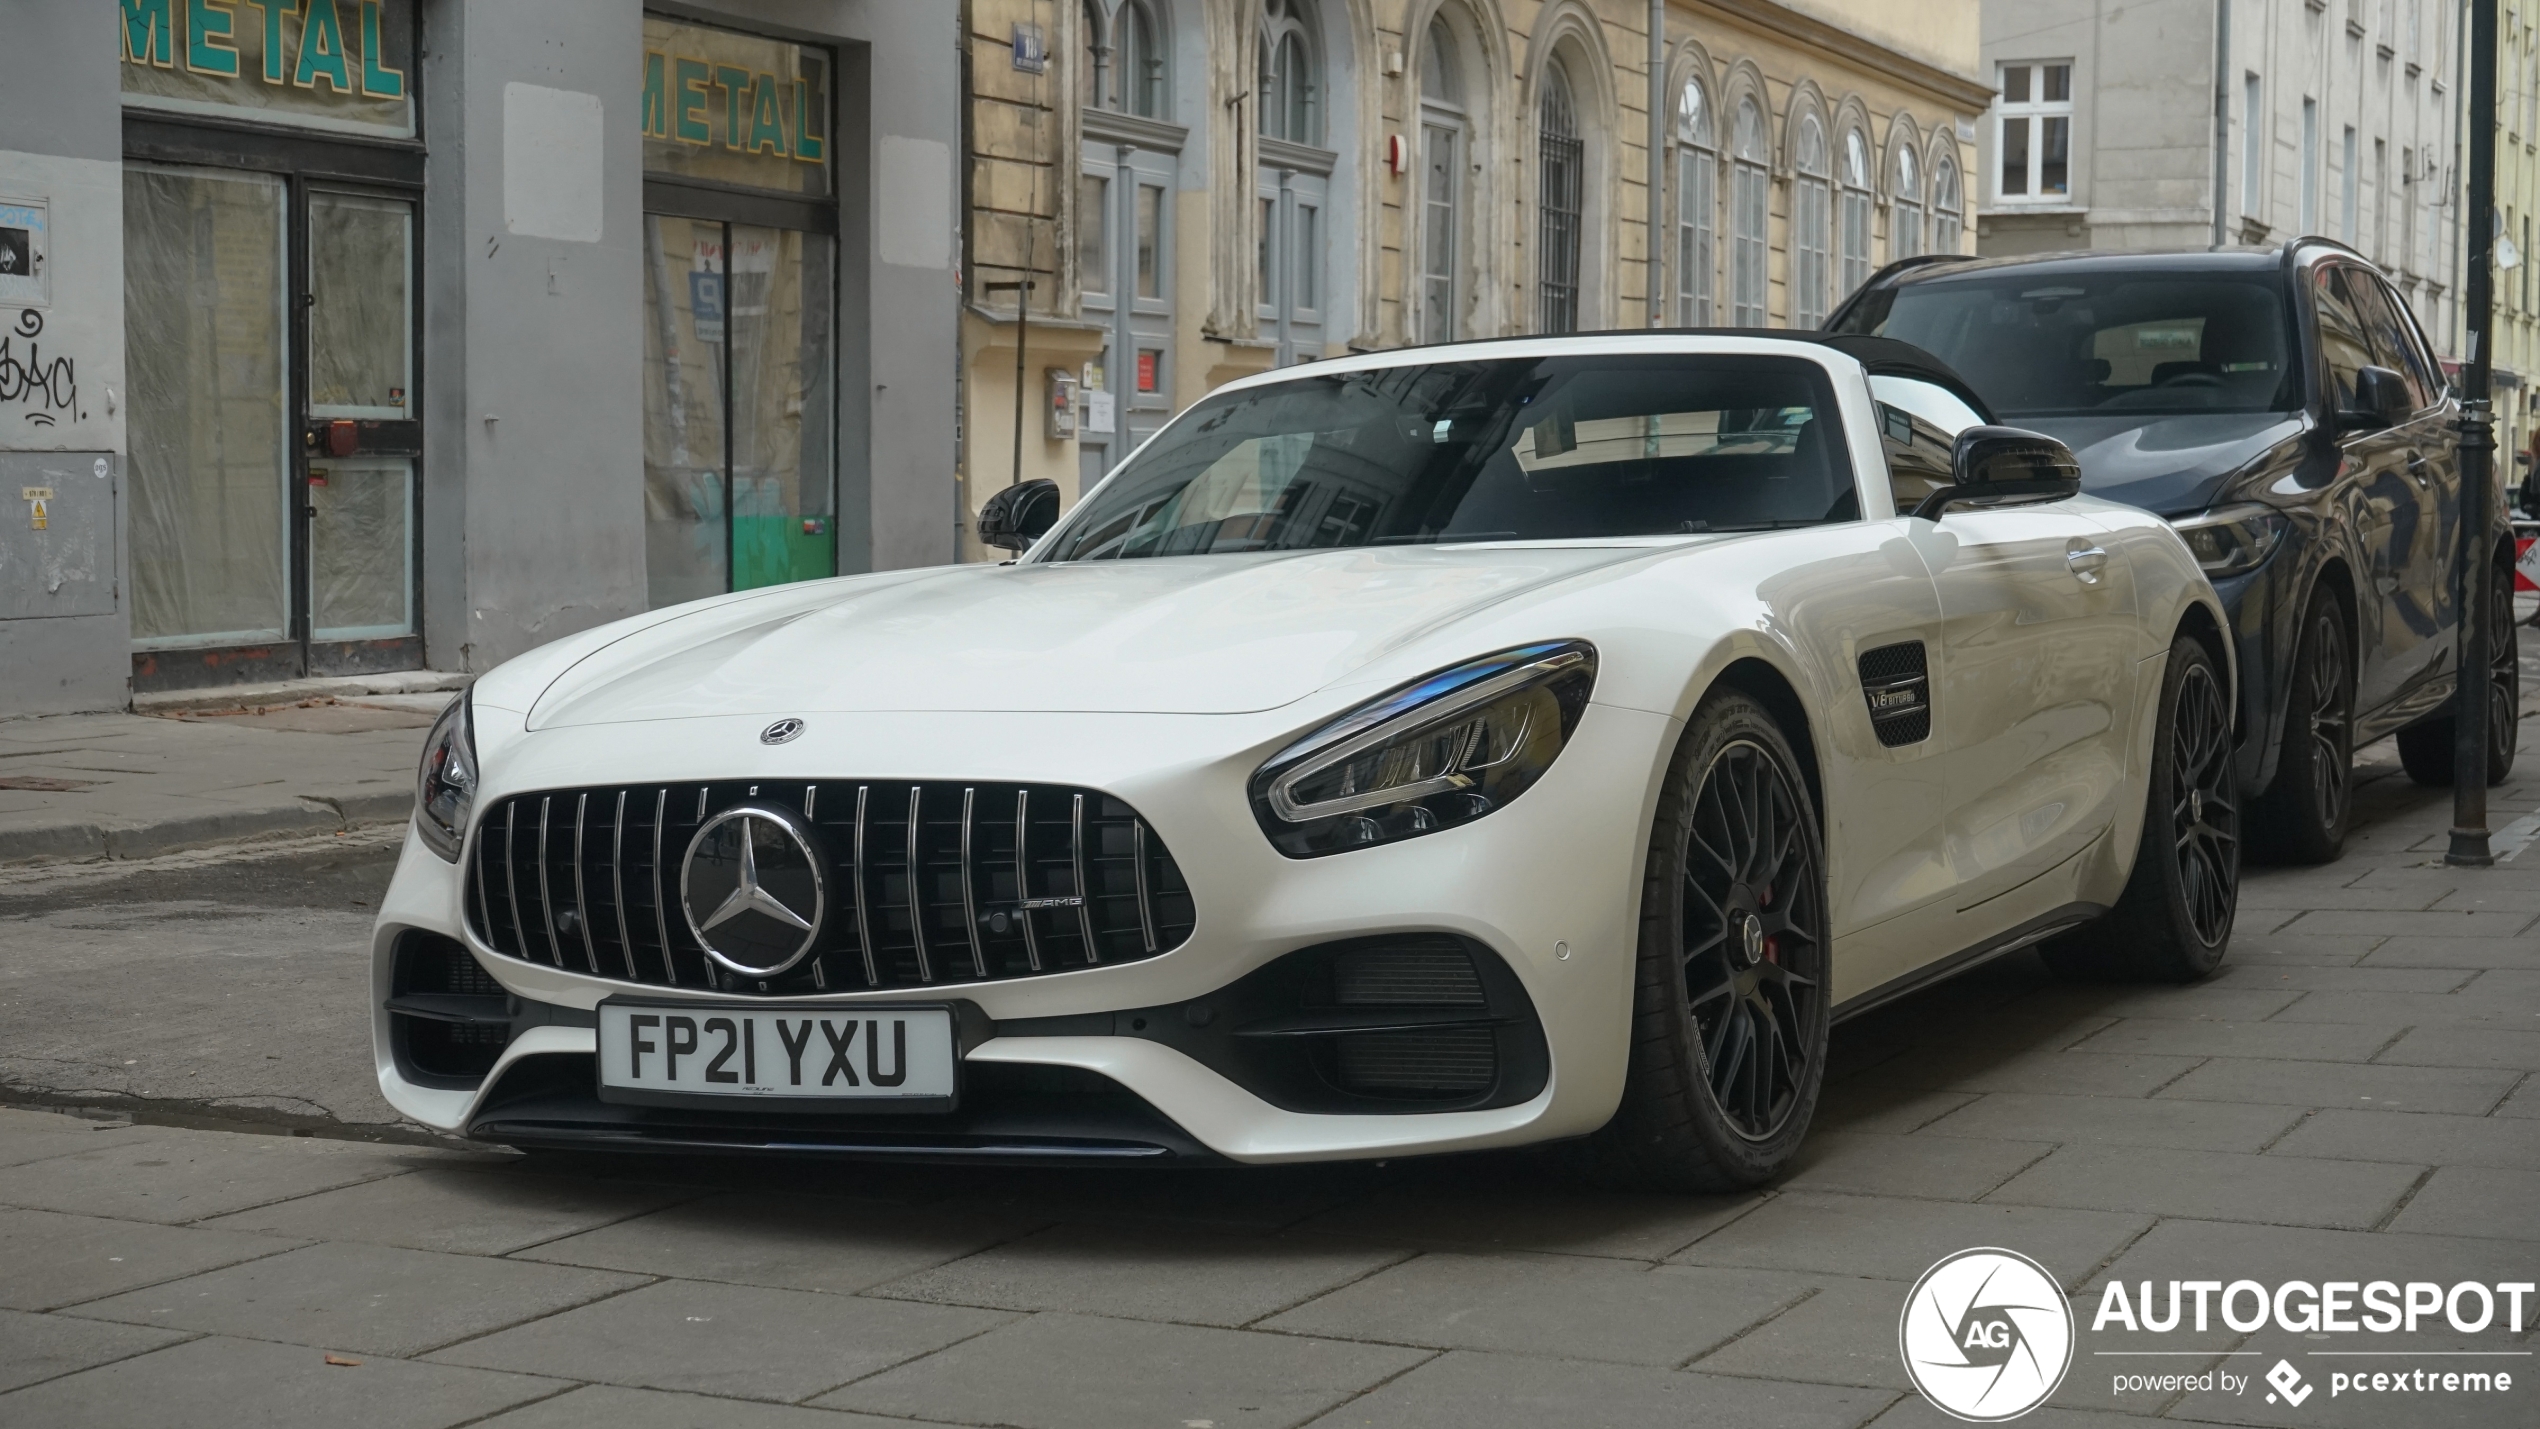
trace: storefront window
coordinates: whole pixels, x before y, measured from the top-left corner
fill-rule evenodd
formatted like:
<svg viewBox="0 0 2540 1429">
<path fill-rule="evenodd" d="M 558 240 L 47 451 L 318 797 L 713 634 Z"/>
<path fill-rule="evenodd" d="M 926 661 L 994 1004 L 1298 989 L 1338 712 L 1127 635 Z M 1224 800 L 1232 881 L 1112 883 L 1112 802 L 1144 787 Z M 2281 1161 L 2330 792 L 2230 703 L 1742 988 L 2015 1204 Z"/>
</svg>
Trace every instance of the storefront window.
<svg viewBox="0 0 2540 1429">
<path fill-rule="evenodd" d="M 835 268 L 834 209 L 802 200 L 828 194 L 828 55 L 817 49 L 647 16 L 643 114 L 646 158 L 645 475 L 649 599 L 657 607 L 724 592 L 832 575 L 836 572 L 834 360 Z M 737 186 L 788 195 L 788 207 L 731 192 Z"/>
<path fill-rule="evenodd" d="M 288 633 L 286 499 L 290 474 L 285 375 L 285 189 L 282 180 L 254 173 L 126 166 L 125 243 L 134 640 L 144 650 L 280 640 Z"/>
</svg>

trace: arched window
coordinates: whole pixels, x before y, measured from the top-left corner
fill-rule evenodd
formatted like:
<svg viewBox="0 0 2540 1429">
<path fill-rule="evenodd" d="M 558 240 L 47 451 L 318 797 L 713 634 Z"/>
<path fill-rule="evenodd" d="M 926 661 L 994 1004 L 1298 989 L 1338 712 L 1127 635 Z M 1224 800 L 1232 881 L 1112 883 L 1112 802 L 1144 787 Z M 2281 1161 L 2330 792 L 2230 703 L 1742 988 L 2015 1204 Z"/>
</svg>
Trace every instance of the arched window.
<svg viewBox="0 0 2540 1429">
<path fill-rule="evenodd" d="M 1859 128 L 1848 128 L 1844 135 L 1840 177 L 1838 228 L 1839 251 L 1838 294 L 1848 295 L 1868 280 L 1871 266 L 1872 203 L 1868 149 L 1865 137 Z"/>
<path fill-rule="evenodd" d="M 1710 326 L 1716 321 L 1714 295 L 1718 159 L 1717 144 L 1709 100 L 1699 80 L 1688 79 L 1680 95 L 1677 114 L 1676 319 L 1681 326 Z"/>
<path fill-rule="evenodd" d="M 1769 183 L 1766 156 L 1765 122 L 1753 98 L 1740 101 L 1732 138 L 1730 217 L 1732 232 L 1731 260 L 1733 323 L 1741 328 L 1766 326 L 1768 254 L 1767 238 Z"/>
<path fill-rule="evenodd" d="M 1454 38 L 1443 17 L 1432 17 L 1421 48 L 1422 188 L 1420 246 L 1420 338 L 1426 342 L 1447 342 L 1457 338 L 1463 286 L 1460 280 L 1464 242 L 1463 212 L 1468 128 L 1461 73 Z"/>
<path fill-rule="evenodd" d="M 1938 253 L 1956 253 L 1960 251 L 1962 224 L 1961 192 L 1958 171 L 1953 161 L 1943 155 L 1932 167 L 1932 251 Z"/>
<path fill-rule="evenodd" d="M 1265 137 L 1312 145 L 1322 144 L 1322 100 L 1321 71 L 1311 32 L 1304 13 L 1309 0 L 1265 0 L 1260 41 L 1258 94 L 1260 131 Z"/>
<path fill-rule="evenodd" d="M 1891 180 L 1891 232 L 1889 255 L 1891 261 L 1920 254 L 1924 240 L 1924 214 L 1921 169 L 1911 143 L 1897 146 L 1895 170 Z"/>
<path fill-rule="evenodd" d="M 1831 192 L 1827 148 L 1822 124 L 1814 114 L 1802 114 L 1792 147 L 1794 174 L 1791 249 L 1792 259 L 1790 326 L 1811 330 L 1821 325 L 1827 311 L 1831 248 Z"/>
<path fill-rule="evenodd" d="M 1538 332 L 1567 333 L 1578 328 L 1585 156 L 1572 84 L 1561 61 L 1556 58 L 1544 70 L 1539 101 L 1538 286 L 1539 308 Z"/>
<path fill-rule="evenodd" d="M 1125 112 L 1145 117 L 1162 117 L 1167 111 L 1167 58 L 1161 29 L 1149 0 L 1085 0 L 1083 15 L 1087 85 L 1084 98 L 1088 107 Z"/>
</svg>

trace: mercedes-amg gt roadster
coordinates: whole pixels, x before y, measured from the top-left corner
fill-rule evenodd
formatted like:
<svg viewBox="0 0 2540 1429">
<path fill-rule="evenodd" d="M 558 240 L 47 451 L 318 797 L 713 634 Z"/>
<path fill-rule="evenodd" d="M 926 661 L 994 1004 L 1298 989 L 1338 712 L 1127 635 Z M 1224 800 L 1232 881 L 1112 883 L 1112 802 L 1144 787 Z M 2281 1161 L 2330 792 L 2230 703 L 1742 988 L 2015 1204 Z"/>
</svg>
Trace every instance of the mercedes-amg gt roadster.
<svg viewBox="0 0 2540 1429">
<path fill-rule="evenodd" d="M 1250 1163 L 1379 1157 L 1577 1140 L 1596 1175 L 1662 1188 L 1717 1188 L 1766 1181 L 1793 1155 L 1819 1098 L 1831 1021 L 2028 945 L 2068 976 L 2185 980 L 2213 969 L 2232 929 L 2239 867 L 2232 659 L 2214 591 L 2168 522 L 2080 494 L 2072 454 L 2049 438 L 1992 424 L 1981 398 L 1928 353 L 1884 338 L 1747 331 L 1489 341 L 1350 356 L 1232 382 L 1174 419 L 1062 517 L 1046 482 L 1000 494 L 978 528 L 1016 559 L 751 590 L 654 612 L 564 639 L 484 674 L 429 735 L 413 826 L 374 935 L 376 1069 L 388 1101 L 421 1123 L 508 1145 L 825 1152 L 871 1157 Z"/>
</svg>

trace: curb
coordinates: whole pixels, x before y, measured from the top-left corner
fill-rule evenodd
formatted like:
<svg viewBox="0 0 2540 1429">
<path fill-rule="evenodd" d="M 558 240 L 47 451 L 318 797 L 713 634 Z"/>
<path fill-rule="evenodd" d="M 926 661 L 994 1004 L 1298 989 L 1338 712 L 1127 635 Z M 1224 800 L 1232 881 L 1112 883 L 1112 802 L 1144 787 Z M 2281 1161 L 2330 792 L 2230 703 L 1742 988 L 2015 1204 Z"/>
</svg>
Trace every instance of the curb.
<svg viewBox="0 0 2540 1429">
<path fill-rule="evenodd" d="M 363 676 L 311 678 L 275 683 L 135 694 L 129 712 L 147 715 L 225 711 L 294 704 L 317 699 L 457 691 L 473 678 L 461 672 L 407 671 Z"/>
<path fill-rule="evenodd" d="M 134 860 L 211 846 L 351 831 L 361 827 L 400 822 L 410 818 L 414 802 L 411 789 L 346 796 L 301 795 L 284 802 L 142 822 L 79 821 L 0 831 L 0 865 L 107 860 Z"/>
</svg>

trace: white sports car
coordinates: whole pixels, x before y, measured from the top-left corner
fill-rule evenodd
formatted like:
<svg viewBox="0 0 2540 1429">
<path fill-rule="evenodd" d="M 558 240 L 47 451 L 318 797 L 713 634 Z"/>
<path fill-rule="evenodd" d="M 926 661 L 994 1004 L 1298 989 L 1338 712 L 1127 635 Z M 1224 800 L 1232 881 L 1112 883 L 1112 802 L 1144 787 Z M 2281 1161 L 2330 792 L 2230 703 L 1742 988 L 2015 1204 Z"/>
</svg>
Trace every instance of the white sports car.
<svg viewBox="0 0 2540 1429">
<path fill-rule="evenodd" d="M 1379 1157 L 1585 1138 L 1607 1174 L 1687 1189 L 1763 1181 L 1792 1155 L 1817 1103 L 1831 1020 L 2028 944 L 2074 975 L 2193 978 L 2216 965 L 2232 927 L 2238 871 L 2230 655 L 2214 593 L 2168 523 L 2078 494 L 2072 455 L 2049 438 L 1989 425 L 1981 400 L 1927 353 L 1886 339 L 1742 332 L 1490 341 L 1347 357 L 1231 383 L 1172 421 L 1053 527 L 1055 492 L 1029 483 L 993 502 L 981 530 L 1020 558 L 755 590 L 652 613 L 563 640 L 484 675 L 429 738 L 416 820 L 374 935 L 377 1075 L 390 1103 L 420 1122 L 511 1145 L 809 1150 L 944 1158 L 1282 1161 Z"/>
</svg>

